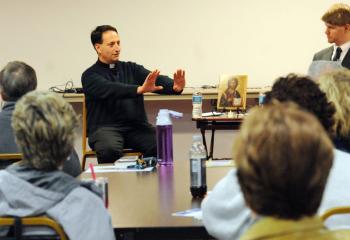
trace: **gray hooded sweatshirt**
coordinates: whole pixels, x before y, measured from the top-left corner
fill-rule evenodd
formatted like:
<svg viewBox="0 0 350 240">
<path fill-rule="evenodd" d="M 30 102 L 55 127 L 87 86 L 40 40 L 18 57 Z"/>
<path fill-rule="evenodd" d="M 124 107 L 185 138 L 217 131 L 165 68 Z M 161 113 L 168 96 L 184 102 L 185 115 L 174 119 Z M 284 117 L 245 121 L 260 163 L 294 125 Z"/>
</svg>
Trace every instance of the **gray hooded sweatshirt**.
<svg viewBox="0 0 350 240">
<path fill-rule="evenodd" d="M 96 186 L 88 183 L 83 183 L 77 180 L 61 171 L 53 171 L 49 172 L 39 171 L 22 164 L 14 164 L 0 171 L 0 216 L 16 216 L 20 217 L 41 215 L 45 214 L 59 223 L 62 227 L 70 240 L 75 240 L 82 239 L 86 240 L 99 239 L 109 240 L 115 238 L 109 213 L 106 209 Z M 0 234 L 6 234 L 6 229 L 1 229 Z"/>
</svg>

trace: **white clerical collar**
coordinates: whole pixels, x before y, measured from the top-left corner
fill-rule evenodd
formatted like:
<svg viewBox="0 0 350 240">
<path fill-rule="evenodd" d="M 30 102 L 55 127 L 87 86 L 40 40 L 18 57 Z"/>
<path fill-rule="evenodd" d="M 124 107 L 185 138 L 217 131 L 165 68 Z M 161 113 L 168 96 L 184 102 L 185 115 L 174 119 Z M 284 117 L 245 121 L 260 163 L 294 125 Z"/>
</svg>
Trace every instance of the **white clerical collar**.
<svg viewBox="0 0 350 240">
<path fill-rule="evenodd" d="M 114 64 L 109 64 L 109 68 L 111 69 L 115 68 L 115 65 L 117 64 L 112 63 Z"/>
</svg>

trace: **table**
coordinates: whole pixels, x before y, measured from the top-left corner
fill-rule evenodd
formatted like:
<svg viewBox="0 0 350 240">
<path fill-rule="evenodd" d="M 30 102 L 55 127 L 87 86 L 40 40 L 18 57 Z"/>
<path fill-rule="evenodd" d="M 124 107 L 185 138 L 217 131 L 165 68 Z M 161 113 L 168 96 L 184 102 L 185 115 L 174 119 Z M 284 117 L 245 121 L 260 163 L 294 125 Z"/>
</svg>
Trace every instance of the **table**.
<svg viewBox="0 0 350 240">
<path fill-rule="evenodd" d="M 238 130 L 244 118 L 240 117 L 228 118 L 227 116 L 221 117 L 223 116 L 218 116 L 216 117 L 209 117 L 195 118 L 191 120 L 196 121 L 196 127 L 201 131 L 203 142 L 204 145 L 207 153 L 207 159 L 213 159 L 214 145 L 214 141 L 215 131 L 218 130 Z M 208 153 L 208 150 L 206 141 L 205 132 L 207 130 L 211 130 L 210 150 Z"/>
<path fill-rule="evenodd" d="M 144 94 L 144 99 L 147 101 L 171 100 L 191 100 L 194 89 L 192 88 L 185 88 L 182 94 L 180 95 L 161 95 L 152 93 L 148 93 Z M 75 103 L 75 102 L 82 103 L 84 94 L 82 93 L 63 93 L 62 95 L 68 102 Z M 203 99 L 209 99 L 207 100 L 217 99 L 218 93 L 216 88 L 211 88 L 213 89 L 201 89 L 202 95 L 203 95 Z M 261 88 L 248 88 L 247 91 L 247 99 L 257 99 L 261 90 Z"/>
<path fill-rule="evenodd" d="M 160 166 L 152 172 L 134 172 L 128 173 L 124 172 L 102 173 L 97 173 L 97 176 L 108 177 L 109 183 L 109 211 L 112 217 L 112 222 L 117 238 L 118 239 L 211 239 L 201 222 L 192 218 L 170 216 L 173 213 L 201 206 L 201 199 L 192 199 L 190 192 L 189 160 L 174 161 L 174 166 Z M 228 167 L 213 167 L 207 169 L 207 179 L 208 189 L 212 189 L 215 184 L 232 168 Z M 83 173 L 81 178 L 90 178 L 90 174 Z"/>
</svg>

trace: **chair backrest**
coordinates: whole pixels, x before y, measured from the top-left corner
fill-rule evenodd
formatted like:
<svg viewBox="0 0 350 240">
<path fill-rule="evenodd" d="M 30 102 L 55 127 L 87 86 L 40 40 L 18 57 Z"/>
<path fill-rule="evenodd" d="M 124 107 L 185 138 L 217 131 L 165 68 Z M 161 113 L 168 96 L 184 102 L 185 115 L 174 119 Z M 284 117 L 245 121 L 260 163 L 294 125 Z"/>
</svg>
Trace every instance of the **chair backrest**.
<svg viewBox="0 0 350 240">
<path fill-rule="evenodd" d="M 16 153 L 7 153 L 5 154 L 0 154 L 0 160 L 10 160 L 17 161 L 22 160 L 23 157 L 22 154 Z"/>
<path fill-rule="evenodd" d="M 43 216 L 40 216 L 36 217 L 25 217 L 21 218 L 13 217 L 0 217 L 0 226 L 4 226 L 13 227 L 14 231 L 13 236 L 9 236 L 9 237 L 5 239 L 55 239 L 66 240 L 68 239 L 64 231 L 60 225 L 57 222 L 50 218 Z M 47 227 L 53 230 L 57 234 L 53 235 L 34 235 L 22 236 L 23 228 L 24 227 Z"/>
<path fill-rule="evenodd" d="M 21 160 L 22 160 L 22 154 L 16 153 L 7 153 L 5 154 L 0 154 L 0 169 L 3 169 L 12 164 Z"/>
<path fill-rule="evenodd" d="M 92 150 L 87 149 L 87 116 L 86 99 L 84 94 L 83 96 L 82 115 L 82 165 L 81 163 L 83 172 L 85 170 L 86 158 L 91 157 L 96 157 L 96 153 Z"/>
<path fill-rule="evenodd" d="M 86 151 L 86 147 L 87 133 L 87 113 L 86 104 L 85 95 L 83 95 L 83 99 L 82 112 L 82 147 L 83 155 Z"/>
<path fill-rule="evenodd" d="M 323 213 L 320 217 L 322 221 L 325 221 L 330 217 L 337 214 L 350 214 L 350 206 L 343 206 L 341 207 L 337 207 L 329 209 Z"/>
</svg>

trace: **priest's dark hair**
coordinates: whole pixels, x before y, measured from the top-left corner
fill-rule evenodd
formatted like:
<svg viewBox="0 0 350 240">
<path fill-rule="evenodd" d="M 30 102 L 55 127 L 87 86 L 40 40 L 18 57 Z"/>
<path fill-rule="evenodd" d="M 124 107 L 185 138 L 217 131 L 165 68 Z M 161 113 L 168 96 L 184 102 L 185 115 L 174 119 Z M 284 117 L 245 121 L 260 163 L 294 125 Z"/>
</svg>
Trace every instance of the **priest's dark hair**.
<svg viewBox="0 0 350 240">
<path fill-rule="evenodd" d="M 101 26 L 97 26 L 91 33 L 91 42 L 94 47 L 96 43 L 102 43 L 102 34 L 105 32 L 109 31 L 113 31 L 117 33 L 118 33 L 117 29 L 115 27 L 108 25 L 99 25 Z"/>
</svg>

